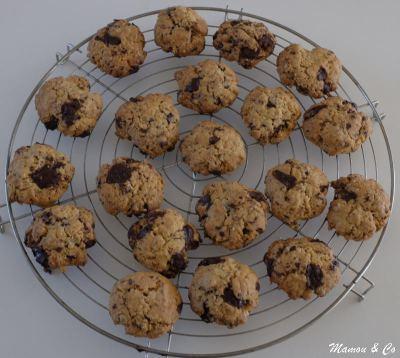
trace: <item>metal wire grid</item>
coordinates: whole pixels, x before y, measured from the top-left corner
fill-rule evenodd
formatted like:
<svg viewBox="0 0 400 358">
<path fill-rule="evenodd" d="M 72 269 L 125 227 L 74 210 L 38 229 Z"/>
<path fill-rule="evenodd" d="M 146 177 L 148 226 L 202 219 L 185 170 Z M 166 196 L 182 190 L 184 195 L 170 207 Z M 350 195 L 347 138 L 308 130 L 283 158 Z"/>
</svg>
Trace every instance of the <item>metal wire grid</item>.
<svg viewBox="0 0 400 358">
<path fill-rule="evenodd" d="M 257 350 L 285 340 L 311 324 L 334 307 L 351 291 L 361 298 L 373 287 L 373 283 L 363 276 L 372 261 L 385 233 L 386 226 L 378 236 L 367 243 L 354 243 L 346 241 L 327 231 L 325 219 L 305 221 L 297 233 L 270 215 L 268 231 L 248 247 L 232 252 L 211 246 L 211 242 L 204 242 L 200 248 L 192 253 L 190 266 L 176 278 L 175 282 L 181 291 L 184 301 L 182 316 L 171 332 L 165 337 L 153 341 L 125 336 L 120 328 L 114 327 L 107 315 L 107 298 L 112 284 L 124 274 L 140 269 L 140 265 L 133 261 L 125 235 L 132 220 L 120 216 L 112 219 L 104 212 L 98 202 L 93 182 L 94 177 L 89 168 L 94 162 L 90 155 L 92 148 L 99 151 L 96 170 L 110 152 L 114 158 L 125 150 L 125 154 L 141 159 L 142 157 L 133 146 L 129 148 L 117 139 L 113 150 L 108 144 L 113 135 L 113 120 L 106 117 L 113 114 L 112 107 L 129 99 L 128 93 L 133 90 L 136 95 L 157 91 L 173 95 L 177 92 L 170 74 L 183 67 L 183 60 L 175 58 L 155 47 L 150 27 L 145 33 L 149 57 L 138 74 L 127 79 L 114 79 L 102 73 L 84 57 L 87 39 L 76 46 L 68 45 L 66 55 L 58 54 L 56 63 L 45 75 L 32 92 L 22 109 L 11 137 L 6 167 L 17 145 L 17 138 L 20 134 L 25 145 L 27 136 L 23 132 L 22 120 L 32 121 L 28 107 L 32 105 L 32 98 L 45 80 L 57 70 L 85 75 L 102 93 L 106 100 L 102 118 L 92 135 L 86 139 L 67 139 L 59 134 L 44 131 L 38 120 L 32 129 L 30 144 L 39 138 L 41 142 L 51 144 L 69 154 L 73 162 L 83 164 L 82 185 L 71 184 L 70 191 L 60 203 L 72 202 L 78 205 L 90 206 L 96 217 L 96 228 L 101 231 L 97 245 L 88 252 L 88 263 L 85 267 L 72 269 L 63 274 L 50 276 L 43 273 L 23 244 L 24 231 L 37 208 L 30 207 L 28 212 L 16 213 L 22 209 L 14 204 L 7 203 L 11 224 L 15 235 L 40 282 L 64 308 L 88 326 L 106 336 L 136 349 L 158 354 L 176 356 L 229 356 Z M 386 177 L 392 203 L 394 194 L 394 169 L 389 145 L 380 116 L 376 109 L 377 102 L 372 102 L 363 89 L 350 73 L 344 68 L 345 75 L 353 84 L 363 100 L 355 100 L 342 84 L 337 94 L 354 101 L 371 112 L 377 122 L 374 137 L 381 135 L 384 151 L 377 162 L 376 148 L 371 140 L 362 147 L 359 154 L 330 158 L 306 141 L 299 125 L 287 142 L 263 148 L 250 137 L 240 123 L 240 112 L 234 105 L 209 117 L 190 112 L 180 107 L 182 128 L 181 136 L 185 135 L 196 121 L 208 118 L 237 125 L 246 144 L 247 158 L 245 164 L 232 175 L 227 175 L 226 179 L 236 179 L 261 190 L 267 162 L 274 160 L 278 163 L 289 157 L 296 157 L 308 162 L 318 161 L 321 168 L 326 171 L 333 169 L 333 178 L 351 173 L 355 167 L 363 174 L 378 179 L 378 167 L 384 163 L 391 177 Z M 187 290 L 196 265 L 201 258 L 229 254 L 238 257 L 256 270 L 261 281 L 260 304 L 246 325 L 233 330 L 207 325 L 199 320 L 190 310 L 187 298 Z M 273 285 L 268 284 L 261 257 L 267 246 L 276 238 L 300 235 L 318 237 L 332 246 L 341 265 L 344 286 L 335 288 L 327 298 L 293 303 Z M 221 14 L 215 23 L 219 24 L 224 18 L 238 16 L 262 21 L 274 27 L 278 42 L 274 54 L 251 72 L 229 63 L 240 77 L 240 92 L 236 105 L 243 102 L 244 97 L 255 85 L 264 85 L 270 81 L 281 83 L 274 71 L 276 53 L 293 41 L 317 46 L 314 42 L 284 26 L 259 16 L 229 9 L 196 7 L 210 23 L 209 17 Z M 211 180 L 220 180 L 193 174 L 182 162 L 177 150 L 154 162 L 174 191 L 166 199 L 165 205 L 174 207 L 186 215 L 188 220 L 199 226 L 193 208 L 203 186 Z M 212 47 L 212 35 L 208 35 L 206 49 L 200 57 L 189 61 L 193 63 L 206 57 L 219 59 Z M 315 101 L 289 89 L 300 101 L 304 109 Z M 135 22 L 153 17 L 160 11 L 153 11 L 127 19 Z M 353 287 L 361 280 L 365 290 L 361 293 Z M 103 136 L 99 147 L 95 147 L 99 135 Z M 163 68 L 164 63 L 172 63 L 172 67 Z M 281 32 L 294 38 L 288 41 Z M 174 196 L 186 199 L 177 203 Z M 217 25 L 209 25 L 210 30 L 217 29 Z M 67 285 L 73 289 L 65 293 Z M 147 67 L 149 72 L 140 77 Z M 115 224 L 120 227 L 114 232 Z M 250 75 L 256 71 L 258 76 Z M 78 186 L 83 192 L 76 191 Z M 342 161 L 347 157 L 348 163 Z"/>
</svg>

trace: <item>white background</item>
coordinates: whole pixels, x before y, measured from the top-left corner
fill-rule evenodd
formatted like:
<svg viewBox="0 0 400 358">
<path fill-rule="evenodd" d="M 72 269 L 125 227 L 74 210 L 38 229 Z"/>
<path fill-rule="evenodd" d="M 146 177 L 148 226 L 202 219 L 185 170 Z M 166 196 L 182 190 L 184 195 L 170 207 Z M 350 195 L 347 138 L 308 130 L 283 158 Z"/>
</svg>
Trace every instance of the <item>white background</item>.
<svg viewBox="0 0 400 358">
<path fill-rule="evenodd" d="M 365 87 L 371 98 L 381 101 L 380 109 L 388 113 L 385 122 L 397 166 L 400 147 L 399 135 L 400 121 L 398 117 L 400 76 L 400 49 L 399 45 L 400 23 L 400 2 L 396 0 L 298 1 L 271 0 L 249 1 L 180 1 L 182 5 L 206 5 L 224 7 L 228 4 L 234 9 L 244 9 L 287 25 L 337 53 L 346 66 Z M 84 1 L 80 0 L 44 1 L 1 0 L 0 15 L 1 50 L 0 92 L 0 158 L 2 179 L 5 156 L 9 135 L 18 113 L 27 96 L 45 71 L 53 64 L 55 52 L 63 49 L 66 42 L 77 43 L 111 20 L 175 4 L 171 1 L 152 0 L 140 1 Z M 8 235 L 0 236 L 0 357 L 37 357 L 44 358 L 55 357 L 131 357 L 142 356 L 135 351 L 101 336 L 79 322 L 60 307 L 42 287 L 32 274 L 17 244 L 10 235 L 8 226 Z M 335 342 L 358 346 L 370 345 L 374 342 L 391 342 L 398 347 L 395 356 L 400 357 L 400 282 L 399 278 L 400 264 L 399 212 L 396 204 L 386 237 L 367 276 L 377 284 L 362 303 L 357 303 L 355 296 L 351 294 L 332 312 L 302 333 L 287 341 L 264 351 L 247 355 L 251 357 L 328 357 L 328 343 Z M 2 187 L 0 201 L 4 203 L 4 192 Z"/>
</svg>

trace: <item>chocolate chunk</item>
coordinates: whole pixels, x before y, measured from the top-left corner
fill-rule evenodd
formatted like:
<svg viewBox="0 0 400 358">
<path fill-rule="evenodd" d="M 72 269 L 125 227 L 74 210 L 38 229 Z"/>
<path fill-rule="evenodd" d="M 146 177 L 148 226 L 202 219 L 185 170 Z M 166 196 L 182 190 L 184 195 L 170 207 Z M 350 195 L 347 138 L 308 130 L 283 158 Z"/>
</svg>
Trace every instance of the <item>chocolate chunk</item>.
<svg viewBox="0 0 400 358">
<path fill-rule="evenodd" d="M 320 187 L 320 191 L 323 193 L 327 191 L 329 187 L 329 185 L 321 185 Z"/>
<path fill-rule="evenodd" d="M 35 247 L 31 249 L 36 261 L 42 266 L 46 272 L 51 273 L 48 260 L 48 255 L 43 249 L 38 247 Z"/>
<path fill-rule="evenodd" d="M 135 103 L 142 101 L 144 99 L 141 97 L 131 97 L 130 96 L 129 101 Z"/>
<path fill-rule="evenodd" d="M 249 196 L 253 199 L 259 202 L 267 202 L 266 197 L 261 192 L 257 191 L 249 191 Z"/>
<path fill-rule="evenodd" d="M 201 206 L 205 206 L 207 211 L 211 206 L 212 205 L 211 198 L 209 195 L 205 195 L 201 197 L 200 198 L 196 205 L 196 207 Z"/>
<path fill-rule="evenodd" d="M 273 175 L 276 179 L 286 186 L 287 189 L 289 190 L 295 186 L 297 182 L 297 181 L 296 177 L 293 176 L 285 173 L 279 170 L 274 170 Z"/>
<path fill-rule="evenodd" d="M 356 111 L 357 109 L 357 105 L 353 102 L 345 100 L 343 100 L 342 104 L 343 102 L 343 106 L 344 105 L 350 104 Z"/>
<path fill-rule="evenodd" d="M 137 65 L 133 65 L 135 66 L 132 66 L 129 72 L 129 74 L 133 74 L 139 71 L 139 66 Z"/>
<path fill-rule="evenodd" d="M 260 283 L 258 280 L 256 283 L 256 290 L 259 291 L 260 291 Z"/>
<path fill-rule="evenodd" d="M 213 135 L 213 137 L 212 135 L 209 139 L 209 144 L 212 145 L 216 144 L 220 139 L 219 137 Z"/>
<path fill-rule="evenodd" d="M 241 308 L 246 305 L 246 301 L 236 297 L 234 293 L 231 285 L 228 285 L 224 290 L 223 295 L 222 297 L 225 302 L 237 308 Z"/>
<path fill-rule="evenodd" d="M 60 175 L 57 170 L 58 169 L 64 166 L 64 163 L 56 162 L 51 165 L 47 164 L 38 169 L 31 174 L 31 178 L 36 185 L 41 189 L 52 187 L 58 184 L 60 179 Z"/>
<path fill-rule="evenodd" d="M 271 36 L 265 35 L 263 35 L 259 40 L 258 42 L 260 46 L 264 49 L 268 49 L 269 47 L 273 46 L 274 42 Z"/>
<path fill-rule="evenodd" d="M 313 290 L 317 289 L 319 287 L 323 284 L 323 273 L 319 265 L 313 264 L 308 264 L 306 269 L 307 287 Z"/>
<path fill-rule="evenodd" d="M 215 37 L 213 37 L 214 41 L 213 43 L 214 47 L 218 50 L 221 50 L 223 48 L 223 44 L 222 42 L 218 42 Z M 213 35 L 216 36 L 216 35 L 217 34 Z"/>
<path fill-rule="evenodd" d="M 53 115 L 50 118 L 50 120 L 44 123 L 45 127 L 49 130 L 53 130 L 57 129 L 58 125 L 58 118 Z"/>
<path fill-rule="evenodd" d="M 273 272 L 274 260 L 275 259 L 268 258 L 266 254 L 264 257 L 264 263 L 266 264 L 267 268 L 267 273 L 270 278 Z"/>
<path fill-rule="evenodd" d="M 203 312 L 200 317 L 204 322 L 209 323 L 213 321 L 213 318 L 205 301 L 203 304 Z"/>
<path fill-rule="evenodd" d="M 200 82 L 201 78 L 199 77 L 195 77 L 197 78 L 193 78 L 190 83 L 186 86 L 185 91 L 190 92 L 194 92 L 198 90 L 200 86 Z"/>
<path fill-rule="evenodd" d="M 210 258 L 202 259 L 198 265 L 199 266 L 205 266 L 212 265 L 225 262 L 225 259 L 221 257 L 211 257 Z"/>
<path fill-rule="evenodd" d="M 194 239 L 194 229 L 189 225 L 185 225 L 183 228 L 185 242 L 185 246 L 187 250 L 192 250 L 198 248 L 199 244 L 199 241 Z"/>
<path fill-rule="evenodd" d="M 48 225 L 54 223 L 54 218 L 53 214 L 49 211 L 45 211 L 40 217 L 44 224 Z"/>
<path fill-rule="evenodd" d="M 250 230 L 245 227 L 245 229 L 244 227 L 242 231 L 243 235 L 248 235 L 250 232 Z"/>
<path fill-rule="evenodd" d="M 291 246 L 289 250 L 291 252 L 296 250 L 298 248 L 295 246 Z"/>
<path fill-rule="evenodd" d="M 174 254 L 173 254 L 169 263 L 169 266 L 168 271 L 163 272 L 163 275 L 170 278 L 175 277 L 177 274 L 185 269 L 187 265 L 187 262 L 184 256 L 180 253 L 176 253 Z"/>
<path fill-rule="evenodd" d="M 334 259 L 331 264 L 330 266 L 330 270 L 334 271 L 339 265 L 339 264 L 338 260 Z"/>
<path fill-rule="evenodd" d="M 91 131 L 90 130 L 86 130 L 79 135 L 80 138 L 84 138 L 90 135 L 91 133 Z"/>
<path fill-rule="evenodd" d="M 169 124 L 173 121 L 174 117 L 175 116 L 171 113 L 170 113 L 166 116 L 166 120 L 168 123 Z"/>
<path fill-rule="evenodd" d="M 62 119 L 65 123 L 68 126 L 72 126 L 74 122 L 80 118 L 80 117 L 76 112 L 80 109 L 81 105 L 80 101 L 77 99 L 73 99 L 72 101 L 64 103 L 61 107 L 61 111 Z"/>
<path fill-rule="evenodd" d="M 268 99 L 267 108 L 276 108 L 276 105 L 269 100 Z"/>
<path fill-rule="evenodd" d="M 109 45 L 118 45 L 121 43 L 121 39 L 119 37 L 110 35 L 108 31 L 102 36 L 96 36 L 96 38 L 95 39 L 102 42 L 108 46 Z"/>
<path fill-rule="evenodd" d="M 221 174 L 221 171 L 217 170 L 214 170 L 210 171 L 210 175 L 211 174 L 218 176 L 221 176 L 222 172 Z"/>
<path fill-rule="evenodd" d="M 335 192 L 335 199 L 339 198 L 340 199 L 345 200 L 346 202 L 357 199 L 357 194 L 353 192 L 347 190 L 343 188 L 340 189 Z"/>
<path fill-rule="evenodd" d="M 96 244 L 96 240 L 88 240 L 87 242 L 86 240 L 85 247 L 88 248 L 89 248 L 95 245 Z"/>
<path fill-rule="evenodd" d="M 116 164 L 115 164 L 110 168 L 106 179 L 106 183 L 111 184 L 119 183 L 120 184 L 124 183 L 129 180 L 131 176 L 132 170 L 126 163 L 118 163 Z"/>
<path fill-rule="evenodd" d="M 259 55 L 259 50 L 253 50 L 247 47 L 242 47 L 240 50 L 240 52 L 239 57 L 245 59 L 254 59 L 258 57 Z"/>
<path fill-rule="evenodd" d="M 326 94 L 327 94 L 332 91 L 332 89 L 330 85 L 331 84 L 329 84 L 325 82 L 323 88 L 323 93 Z"/>
<path fill-rule="evenodd" d="M 320 68 L 317 74 L 317 80 L 321 81 L 325 81 L 327 77 L 327 73 L 325 69 L 326 68 L 321 67 Z"/>
<path fill-rule="evenodd" d="M 327 107 L 327 105 L 323 104 L 319 104 L 321 105 L 316 105 L 312 107 L 306 111 L 305 110 L 304 116 L 304 120 L 308 120 L 308 119 L 313 117 L 323 109 Z"/>
<path fill-rule="evenodd" d="M 243 21 L 237 20 L 233 20 L 231 21 L 230 22 L 231 26 L 235 26 L 241 23 Z"/>
</svg>

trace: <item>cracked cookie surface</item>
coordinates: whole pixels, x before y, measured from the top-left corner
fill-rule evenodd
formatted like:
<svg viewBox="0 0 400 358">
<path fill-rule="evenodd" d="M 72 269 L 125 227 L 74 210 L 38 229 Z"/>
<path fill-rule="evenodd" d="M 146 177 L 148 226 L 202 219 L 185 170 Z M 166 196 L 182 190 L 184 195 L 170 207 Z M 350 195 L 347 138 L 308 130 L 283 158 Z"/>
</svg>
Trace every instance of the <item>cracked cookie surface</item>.
<svg viewBox="0 0 400 358">
<path fill-rule="evenodd" d="M 285 48 L 279 55 L 277 59 L 277 70 L 283 84 L 290 86 L 295 86 L 299 92 L 315 98 L 319 98 L 337 89 L 342 70 L 342 66 L 340 61 L 332 51 L 324 48 L 315 48 L 311 51 L 304 48 L 297 44 L 293 44 Z"/>
<path fill-rule="evenodd" d="M 139 70 L 139 66 L 143 63 L 147 55 L 146 51 L 144 51 L 145 42 L 144 35 L 136 25 L 132 24 L 125 20 L 115 20 L 115 21 L 97 31 L 97 32 L 90 41 L 88 45 L 88 56 L 92 63 L 98 66 L 104 72 L 115 77 L 123 77 L 135 73 Z"/>
<path fill-rule="evenodd" d="M 334 229 L 336 233 L 348 240 L 353 240 L 357 241 L 370 239 L 375 233 L 380 230 L 387 224 L 390 214 L 390 199 L 380 184 L 372 179 L 366 179 L 362 176 L 357 174 L 352 174 L 334 181 L 331 184 L 335 191 L 334 200 L 331 202 L 327 217 L 329 228 Z"/>
<path fill-rule="evenodd" d="M 130 158 L 119 157 L 113 160 L 111 164 L 103 164 L 100 169 L 97 179 L 97 191 L 101 202 L 106 211 L 113 215 L 120 213 L 130 216 L 133 215 L 140 215 L 159 208 L 163 202 L 164 181 L 160 173 L 149 163 L 145 161 L 141 162 Z"/>
<path fill-rule="evenodd" d="M 200 54 L 203 50 L 205 46 L 205 37 L 208 31 L 208 26 L 205 20 L 193 9 L 186 7 L 179 6 L 177 7 L 169 8 L 160 12 L 154 29 L 155 43 L 159 46 L 166 52 L 171 52 L 178 57 L 182 57 L 196 55 Z"/>
<path fill-rule="evenodd" d="M 132 98 L 127 102 L 121 105 L 115 115 L 116 131 L 116 135 L 121 138 L 130 140 L 139 148 L 142 153 L 148 154 L 152 159 L 168 151 L 173 150 L 179 138 L 179 122 L 180 118 L 178 110 L 174 107 L 172 99 L 170 96 L 162 94 L 147 94 L 149 95 Z"/>
<path fill-rule="evenodd" d="M 133 251 L 134 257 L 142 264 L 149 269 L 160 273 L 167 277 L 175 277 L 177 274 L 185 269 L 188 263 L 188 255 L 187 251 L 195 249 L 199 246 L 200 240 L 200 236 L 195 227 L 185 222 L 184 218 L 176 211 L 171 209 L 153 211 L 149 213 L 132 225 L 128 232 L 129 243 Z"/>
<path fill-rule="evenodd" d="M 52 270 L 59 269 L 64 272 L 67 266 L 81 266 L 86 264 L 87 258 L 86 249 L 93 246 L 96 242 L 94 228 L 95 225 L 92 213 L 88 210 L 74 205 L 57 205 L 40 211 L 36 214 L 32 223 L 26 232 L 25 245 L 30 248 L 37 262 L 42 265 L 45 271 L 50 273 Z"/>
<path fill-rule="evenodd" d="M 304 114 L 304 121 L 302 127 L 305 137 L 328 154 L 333 155 L 349 153 L 356 151 L 369 138 L 372 133 L 373 128 L 372 121 L 366 114 L 359 112 L 355 104 L 339 97 L 329 97 L 321 102 L 310 107 Z"/>
<path fill-rule="evenodd" d="M 56 129 L 65 135 L 76 137 L 86 137 L 91 133 L 101 115 L 103 104 L 102 98 L 100 94 L 90 92 L 90 86 L 88 81 L 84 77 L 78 76 L 70 76 L 68 77 L 56 77 L 46 81 L 40 89 L 35 97 L 35 105 L 40 119 L 47 129 L 52 130 Z"/>
<path fill-rule="evenodd" d="M 190 133 L 184 137 L 179 147 L 182 154 L 183 161 L 196 173 L 207 175 L 211 174 L 220 175 L 234 170 L 240 166 L 244 161 L 246 157 L 245 145 L 239 133 L 231 126 L 224 124 L 221 125 L 211 121 L 202 121 L 194 127 Z"/>
<path fill-rule="evenodd" d="M 205 259 L 200 262 L 193 277 L 189 290 L 189 298 L 192 310 L 206 322 L 214 322 L 232 328 L 245 323 L 251 311 L 257 306 L 259 299 L 260 282 L 256 274 L 250 267 L 235 260 L 229 257 L 225 257 L 217 258 L 213 258 Z"/>
<path fill-rule="evenodd" d="M 237 83 L 237 78 L 235 72 L 225 64 L 210 60 L 206 60 L 193 65 L 191 65 L 175 73 L 175 78 L 178 84 L 179 89 L 178 94 L 178 101 L 181 105 L 200 113 L 207 113 L 211 114 L 231 105 L 234 101 L 239 93 Z"/>
<path fill-rule="evenodd" d="M 276 38 L 267 28 L 263 23 L 246 20 L 228 20 L 221 24 L 213 37 L 213 46 L 218 50 L 223 58 L 230 61 L 235 61 L 245 68 L 248 69 L 255 67 L 261 61 L 265 59 L 272 54 L 276 43 Z"/>
<path fill-rule="evenodd" d="M 329 186 L 329 181 L 325 174 L 318 168 L 310 164 L 303 163 L 295 159 L 291 159 L 270 169 L 265 177 L 266 194 L 271 204 L 271 212 L 279 219 L 283 221 L 293 228 L 298 229 L 298 220 L 306 220 L 320 215 L 326 206 L 327 202 L 326 198 Z"/>
<path fill-rule="evenodd" d="M 266 215 L 268 211 L 268 205 L 265 196 L 260 192 L 249 188 L 238 182 L 214 182 L 206 186 L 203 190 L 202 195 L 196 205 L 196 211 L 203 226 L 206 234 L 215 244 L 223 246 L 229 249 L 239 249 L 249 244 L 261 234 L 266 229 L 267 221 Z"/>
<path fill-rule="evenodd" d="M 284 290 L 291 299 L 310 299 L 314 294 L 321 297 L 326 295 L 340 280 L 341 274 L 338 261 L 335 258 L 331 249 L 322 241 L 306 237 L 299 238 L 291 238 L 284 240 L 278 240 L 272 243 L 264 257 L 264 261 L 267 267 L 267 273 L 272 283 L 276 283 L 280 289 Z"/>
<path fill-rule="evenodd" d="M 124 325 L 126 333 L 138 337 L 157 338 L 171 330 L 174 323 L 178 320 L 182 307 L 182 299 L 178 290 L 168 279 L 157 273 L 153 272 L 136 272 L 126 276 L 115 283 L 110 294 L 109 305 L 109 311 L 111 318 L 116 325 Z"/>
<path fill-rule="evenodd" d="M 65 192 L 74 175 L 75 169 L 69 160 L 67 156 L 48 145 L 36 143 L 31 146 L 25 146 L 17 149 L 9 166 L 7 176 L 7 185 L 9 200 L 12 202 L 17 202 L 21 204 L 32 204 L 44 207 L 50 206 L 59 199 Z"/>
<path fill-rule="evenodd" d="M 262 144 L 266 144 L 270 143 L 275 144 L 280 142 L 289 137 L 296 125 L 301 113 L 301 109 L 300 105 L 294 96 L 287 90 L 280 87 L 275 88 L 259 87 L 255 87 L 246 97 L 241 110 L 242 117 L 246 125 L 250 130 L 250 134 Z"/>
</svg>

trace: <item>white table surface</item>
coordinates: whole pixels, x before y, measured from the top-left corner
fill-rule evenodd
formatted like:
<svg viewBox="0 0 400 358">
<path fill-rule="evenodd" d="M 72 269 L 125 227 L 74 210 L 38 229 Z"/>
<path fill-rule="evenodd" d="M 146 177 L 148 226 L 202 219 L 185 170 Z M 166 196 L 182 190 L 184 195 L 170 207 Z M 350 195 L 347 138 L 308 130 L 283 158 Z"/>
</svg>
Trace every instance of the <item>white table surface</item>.
<svg viewBox="0 0 400 358">
<path fill-rule="evenodd" d="M 396 166 L 399 160 L 400 143 L 398 139 L 400 124 L 398 116 L 400 75 L 399 19 L 400 5 L 399 0 L 295 1 L 278 0 L 240 1 L 181 1 L 180 4 L 191 5 L 229 6 L 235 10 L 244 7 L 246 11 L 256 13 L 292 27 L 325 47 L 333 49 L 366 89 L 370 97 L 381 102 L 380 109 L 387 113 L 385 124 L 391 143 Z M 1 179 L 4 174 L 3 169 L 9 135 L 23 102 L 42 75 L 54 61 L 55 51 L 63 49 L 66 42 L 76 43 L 112 19 L 119 18 L 175 4 L 173 1 L 150 0 L 142 1 L 91 1 L 73 0 L 63 1 L 39 0 L 33 1 L 1 0 L 0 31 L 2 35 L 0 85 L 0 147 Z M 0 237 L 0 356 L 8 358 L 19 357 L 61 358 L 68 357 L 138 357 L 144 355 L 95 333 L 64 311 L 42 287 L 32 274 L 17 244 L 10 234 L 11 227 L 7 226 L 7 234 Z M 400 281 L 398 277 L 400 270 L 399 210 L 396 204 L 386 237 L 367 276 L 377 284 L 361 304 L 352 293 L 332 312 L 325 316 L 311 327 L 289 340 L 266 350 L 247 355 L 251 357 L 328 357 L 328 343 L 341 342 L 349 346 L 369 346 L 374 342 L 391 342 L 398 347 L 395 356 L 400 356 Z M 1 202 L 4 202 L 4 191 L 1 187 Z"/>
</svg>

